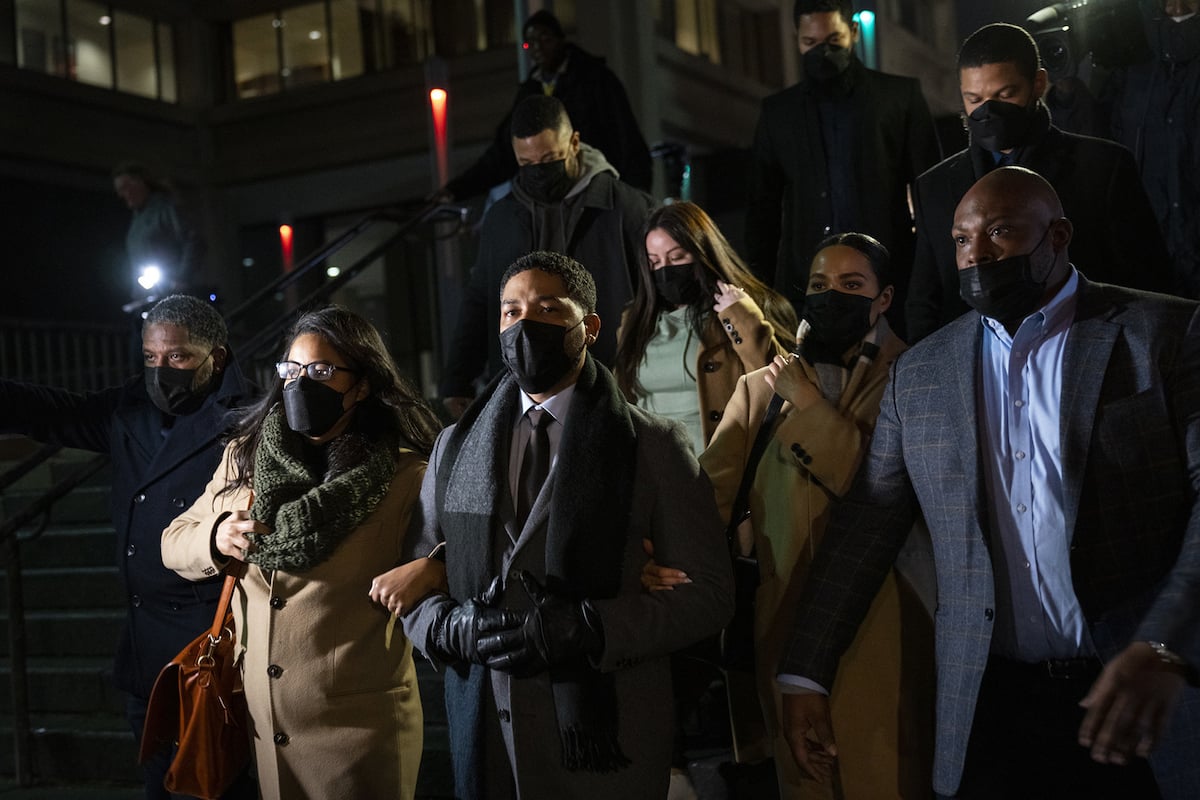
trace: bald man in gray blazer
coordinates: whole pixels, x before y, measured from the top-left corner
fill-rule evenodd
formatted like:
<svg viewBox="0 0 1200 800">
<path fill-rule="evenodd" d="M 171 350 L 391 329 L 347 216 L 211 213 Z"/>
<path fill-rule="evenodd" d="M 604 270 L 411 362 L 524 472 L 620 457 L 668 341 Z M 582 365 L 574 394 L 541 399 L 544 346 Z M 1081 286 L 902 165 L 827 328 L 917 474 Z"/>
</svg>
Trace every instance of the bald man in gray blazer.
<svg viewBox="0 0 1200 800">
<path fill-rule="evenodd" d="M 935 619 L 937 679 L 934 790 L 942 797 L 1200 797 L 1200 730 L 1196 684 L 1200 647 L 1200 308 L 1195 302 L 1090 282 L 1067 259 L 1072 229 L 1051 186 L 1029 170 L 1011 166 L 988 174 L 967 193 L 956 211 L 954 233 L 963 298 L 976 308 L 907 351 L 895 364 L 870 451 L 852 491 L 833 515 L 797 613 L 793 641 L 779 669 L 790 745 L 801 767 L 821 779 L 836 768 L 836 742 L 822 691 L 834 684 L 836 667 L 919 511 L 932 535 L 938 593 Z"/>
</svg>

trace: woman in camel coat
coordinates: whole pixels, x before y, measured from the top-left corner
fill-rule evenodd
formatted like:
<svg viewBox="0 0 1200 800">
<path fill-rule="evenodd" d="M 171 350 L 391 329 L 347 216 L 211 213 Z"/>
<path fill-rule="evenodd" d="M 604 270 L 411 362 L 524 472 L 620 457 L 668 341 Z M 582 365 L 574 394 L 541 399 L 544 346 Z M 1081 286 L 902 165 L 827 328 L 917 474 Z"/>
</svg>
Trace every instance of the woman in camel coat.
<svg viewBox="0 0 1200 800">
<path fill-rule="evenodd" d="M 866 451 L 892 363 L 906 347 L 890 329 L 884 316 L 894 291 L 887 281 L 887 251 L 876 241 L 860 234 L 840 234 L 823 243 L 813 262 L 803 329 L 812 323 L 800 356 L 778 357 L 772 365 L 742 377 L 701 463 L 711 479 L 723 517 L 727 520 L 771 397 L 777 392 L 785 400 L 756 471 L 749 497 L 750 520 L 761 576 L 755 608 L 755 647 L 759 697 L 772 741 L 782 799 L 833 797 L 831 785 L 802 779 L 781 730 L 775 668 L 790 637 L 792 614 L 833 502 L 847 491 Z M 932 623 L 916 595 L 895 573 L 889 575 L 844 662 L 831 695 L 843 796 L 877 799 L 925 797 L 929 794 L 932 722 Z"/>
<path fill-rule="evenodd" d="M 373 326 L 339 307 L 304 314 L 295 326 L 272 393 L 246 415 L 205 493 L 163 532 L 163 562 L 187 578 L 199 580 L 248 561 L 232 602 L 260 788 L 263 798 L 413 798 L 422 747 L 423 721 L 410 645 L 389 608 L 394 597 L 379 590 L 384 583 L 394 587 L 403 540 L 438 423 L 396 370 Z M 432 562 L 419 565 L 432 586 L 445 572 Z"/>
</svg>

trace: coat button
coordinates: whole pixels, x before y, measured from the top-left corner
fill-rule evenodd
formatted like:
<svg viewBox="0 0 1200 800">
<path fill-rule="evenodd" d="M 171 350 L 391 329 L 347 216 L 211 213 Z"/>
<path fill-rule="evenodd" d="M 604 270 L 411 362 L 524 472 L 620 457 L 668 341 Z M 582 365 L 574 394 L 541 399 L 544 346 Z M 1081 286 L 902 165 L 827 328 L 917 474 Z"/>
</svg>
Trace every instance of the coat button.
<svg viewBox="0 0 1200 800">
<path fill-rule="evenodd" d="M 290 742 L 290 737 L 286 734 L 282 732 L 276 732 L 273 737 L 273 742 L 279 746 L 285 746 Z"/>
<path fill-rule="evenodd" d="M 136 545 L 131 543 L 127 546 L 126 551 L 126 556 L 131 557 L 135 555 L 136 551 Z"/>
<path fill-rule="evenodd" d="M 710 373 L 715 372 L 718 368 L 717 363 L 712 361 L 708 361 L 704 363 L 703 368 L 704 371 Z"/>
<path fill-rule="evenodd" d="M 715 422 L 719 421 L 722 416 L 722 412 L 717 410 L 713 410 L 709 412 L 709 417 L 710 421 Z"/>
<path fill-rule="evenodd" d="M 283 670 L 279 665 L 271 664 L 267 669 L 267 673 L 269 677 L 274 678 L 278 678 L 283 674 Z"/>
<path fill-rule="evenodd" d="M 170 605 L 170 609 L 177 612 L 182 609 L 182 605 L 177 602 L 171 602 Z"/>
<path fill-rule="evenodd" d="M 185 508 L 187 504 L 185 499 L 181 497 L 177 497 L 172 499 L 172 503 L 174 507 L 181 509 Z"/>
<path fill-rule="evenodd" d="M 743 343 L 743 338 L 738 335 L 735 334 L 734 338 L 733 339 L 734 343 L 739 345 Z"/>
<path fill-rule="evenodd" d="M 510 713 L 507 709 L 498 709 L 498 715 L 500 720 L 505 723 L 509 722 L 511 718 Z"/>
<path fill-rule="evenodd" d="M 131 603 L 134 608 L 140 608 L 142 604 L 142 599 L 139 595 L 135 594 L 131 596 Z"/>
<path fill-rule="evenodd" d="M 987 608 L 984 613 L 985 619 L 989 621 L 992 621 L 994 617 L 994 612 L 992 608 Z"/>
<path fill-rule="evenodd" d="M 286 605 L 286 601 L 284 598 L 277 596 L 272 596 L 269 602 L 270 608 L 277 610 L 282 609 Z"/>
<path fill-rule="evenodd" d="M 146 499 L 146 495 L 143 493 L 139 493 L 133 497 L 133 502 L 136 504 L 140 504 L 144 503 Z"/>
</svg>

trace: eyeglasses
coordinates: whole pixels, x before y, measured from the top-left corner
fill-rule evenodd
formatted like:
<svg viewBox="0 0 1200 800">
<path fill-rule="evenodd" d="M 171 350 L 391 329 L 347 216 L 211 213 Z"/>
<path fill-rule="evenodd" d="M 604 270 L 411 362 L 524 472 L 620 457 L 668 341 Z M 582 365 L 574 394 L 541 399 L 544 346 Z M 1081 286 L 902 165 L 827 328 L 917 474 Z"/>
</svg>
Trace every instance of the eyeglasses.
<svg viewBox="0 0 1200 800">
<path fill-rule="evenodd" d="M 282 361 L 276 363 L 275 368 L 280 378 L 286 381 L 290 381 L 299 377 L 303 371 L 312 381 L 323 382 L 329 381 L 338 370 L 353 373 L 357 371 L 346 367 L 333 365 L 327 362 L 319 361 L 303 364 L 293 361 Z"/>
</svg>

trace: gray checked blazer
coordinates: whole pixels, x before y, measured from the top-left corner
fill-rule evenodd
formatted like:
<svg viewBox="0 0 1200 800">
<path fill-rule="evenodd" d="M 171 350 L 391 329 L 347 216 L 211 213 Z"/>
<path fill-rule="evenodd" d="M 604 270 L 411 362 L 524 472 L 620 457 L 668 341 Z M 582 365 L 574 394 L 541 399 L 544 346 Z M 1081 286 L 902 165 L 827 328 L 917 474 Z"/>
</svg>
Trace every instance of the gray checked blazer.
<svg viewBox="0 0 1200 800">
<path fill-rule="evenodd" d="M 1132 640 L 1161 640 L 1195 666 L 1200 666 L 1200 308 L 1195 302 L 1082 280 L 1078 305 L 1064 352 L 1060 442 L 1073 584 L 1099 655 L 1107 661 Z M 780 672 L 803 675 L 831 687 L 838 664 L 919 511 L 924 515 L 933 539 L 938 596 L 935 618 L 937 671 L 935 791 L 952 795 L 959 785 L 980 681 L 988 656 L 995 617 L 995 592 L 980 453 L 977 399 L 982 328 L 978 313 L 969 312 L 912 348 L 895 363 L 868 457 L 844 503 L 836 508 L 810 575 Z M 1200 797 L 1200 692 L 1190 687 L 1152 763 L 1165 797 Z"/>
</svg>

